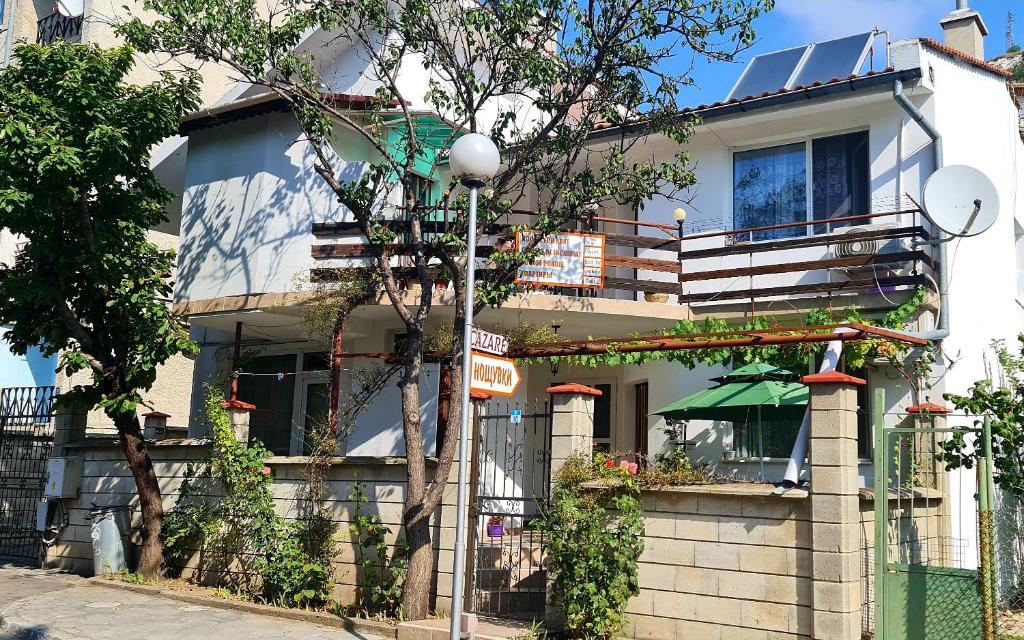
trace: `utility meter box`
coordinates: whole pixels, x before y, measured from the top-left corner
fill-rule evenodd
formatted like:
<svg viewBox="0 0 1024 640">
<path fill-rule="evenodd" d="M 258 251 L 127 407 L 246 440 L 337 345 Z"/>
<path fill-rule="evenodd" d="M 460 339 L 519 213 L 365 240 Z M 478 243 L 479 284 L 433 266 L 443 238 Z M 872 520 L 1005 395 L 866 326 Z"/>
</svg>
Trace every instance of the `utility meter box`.
<svg viewBox="0 0 1024 640">
<path fill-rule="evenodd" d="M 72 457 L 54 457 L 48 459 L 46 481 L 44 496 L 48 498 L 77 498 L 80 490 L 83 462 L 82 458 Z"/>
</svg>

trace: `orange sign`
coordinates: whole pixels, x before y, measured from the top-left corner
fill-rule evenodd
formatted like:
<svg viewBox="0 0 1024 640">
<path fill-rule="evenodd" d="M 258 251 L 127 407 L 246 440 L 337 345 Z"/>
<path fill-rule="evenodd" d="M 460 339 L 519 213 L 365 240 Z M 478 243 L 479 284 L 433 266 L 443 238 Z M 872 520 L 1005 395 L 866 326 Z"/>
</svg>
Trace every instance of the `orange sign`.
<svg viewBox="0 0 1024 640">
<path fill-rule="evenodd" d="M 513 397 L 521 382 L 521 378 L 515 363 L 510 359 L 474 351 L 471 354 L 471 391 L 505 397 Z"/>
</svg>

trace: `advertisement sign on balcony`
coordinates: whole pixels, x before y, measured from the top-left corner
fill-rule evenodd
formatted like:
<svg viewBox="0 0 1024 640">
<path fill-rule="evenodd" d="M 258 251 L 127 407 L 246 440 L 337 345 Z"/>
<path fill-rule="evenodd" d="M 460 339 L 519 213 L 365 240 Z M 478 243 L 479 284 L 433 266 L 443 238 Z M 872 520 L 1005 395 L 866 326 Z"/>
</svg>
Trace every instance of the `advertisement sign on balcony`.
<svg viewBox="0 0 1024 640">
<path fill-rule="evenodd" d="M 471 354 L 471 391 L 505 397 L 513 397 L 521 381 L 521 377 L 513 360 L 474 351 Z"/>
<path fill-rule="evenodd" d="M 538 285 L 595 288 L 603 288 L 604 255 L 605 239 L 603 235 L 566 232 L 555 235 L 549 234 L 540 239 L 535 248 L 541 254 L 529 263 L 519 267 L 515 281 L 519 283 Z M 537 238 L 537 232 L 527 231 L 520 231 L 516 233 L 517 250 L 521 251 L 530 247 Z"/>
</svg>

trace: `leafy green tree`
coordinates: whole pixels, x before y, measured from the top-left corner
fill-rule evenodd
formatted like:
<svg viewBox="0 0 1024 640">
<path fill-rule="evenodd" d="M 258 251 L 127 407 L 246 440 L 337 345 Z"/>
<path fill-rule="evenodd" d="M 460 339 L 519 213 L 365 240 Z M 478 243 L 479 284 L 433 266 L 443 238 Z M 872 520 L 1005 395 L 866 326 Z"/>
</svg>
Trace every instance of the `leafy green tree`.
<svg viewBox="0 0 1024 640">
<path fill-rule="evenodd" d="M 532 226 L 546 232 L 578 220 L 590 205 L 639 207 L 657 193 L 672 196 L 695 182 L 683 147 L 696 122 L 679 116 L 676 93 L 691 81 L 689 71 L 694 57 L 728 61 L 754 41 L 753 20 L 775 0 L 512 0 L 383 2 L 379 0 L 280 0 L 267 12 L 260 0 L 145 0 L 144 7 L 161 17 L 148 25 L 141 17 L 123 25 L 120 32 L 143 51 L 182 54 L 228 66 L 243 80 L 266 89 L 290 105 L 318 162 L 314 167 L 369 240 L 375 273 L 407 336 L 397 383 L 401 392 L 408 478 L 404 525 L 410 553 L 402 607 L 405 618 L 420 619 L 428 614 L 432 564 L 429 521 L 442 497 L 455 451 L 460 415 L 458 402 L 452 405 L 432 481 L 427 477 L 418 386 L 424 360 L 424 325 L 432 309 L 433 260 L 438 260 L 452 280 L 458 303 L 450 323 L 455 337 L 444 375 L 453 381 L 452 398 L 460 395 L 466 228 L 465 199 L 451 183 L 437 205 L 456 212 L 453 226 L 440 233 L 430 227 L 434 210 L 417 208 L 417 186 L 423 177 L 438 181 L 446 162 L 443 151 L 465 130 L 488 134 L 500 149 L 504 165 L 482 198 L 481 229 L 518 207 L 543 211 Z M 367 63 L 361 82 L 375 95 L 367 110 L 348 111 L 319 72 L 329 66 L 329 53 L 349 48 L 351 57 Z M 498 266 L 486 275 L 475 306 L 499 305 L 515 292 L 514 273 L 533 248 L 495 255 Z M 348 179 L 339 159 L 347 150 L 333 148 L 343 133 L 359 137 L 374 153 L 360 179 Z M 448 134 L 425 133 L 417 126 L 425 106 L 452 125 Z M 389 198 L 402 197 L 407 225 L 399 228 Z M 649 150 L 656 140 L 669 148 L 668 160 L 655 160 Z M 414 300 L 405 298 L 402 283 L 411 279 L 421 286 Z M 598 143 L 589 136 L 598 127 L 610 129 Z M 385 129 L 395 134 L 390 144 L 380 134 Z"/>
<path fill-rule="evenodd" d="M 172 198 L 149 169 L 150 150 L 177 130 L 181 115 L 197 105 L 197 78 L 190 74 L 140 87 L 124 83 L 134 63 L 131 48 L 106 50 L 93 46 L 59 43 L 49 47 L 30 45 L 15 50 L 16 63 L 0 72 L 0 149 L 0 226 L 28 241 L 12 264 L 0 265 L 0 323 L 13 326 L 3 335 L 17 354 L 39 344 L 47 355 L 61 353 L 60 367 L 67 376 L 86 371 L 90 379 L 61 396 L 60 403 L 101 408 L 113 421 L 138 490 L 144 529 L 139 571 L 149 577 L 159 574 L 162 562 L 161 523 L 163 513 L 160 491 L 137 415 L 141 392 L 153 386 L 158 366 L 176 354 L 193 354 L 197 348 L 189 339 L 186 326 L 167 308 L 175 256 L 147 240 L 147 230 L 166 220 L 164 206 Z"/>
<path fill-rule="evenodd" d="M 999 488 L 1019 498 L 1024 498 L 1024 458 L 1021 454 L 1024 449 L 1024 334 L 1018 337 L 1017 351 L 1012 353 L 1003 341 L 992 343 L 998 365 L 996 380 L 983 379 L 975 383 L 965 395 L 947 393 L 943 396 L 958 409 L 980 418 L 989 417 L 993 436 L 992 449 L 995 482 Z M 943 443 L 942 459 L 947 463 L 947 469 L 962 468 L 973 468 L 979 451 L 961 432 Z"/>
</svg>

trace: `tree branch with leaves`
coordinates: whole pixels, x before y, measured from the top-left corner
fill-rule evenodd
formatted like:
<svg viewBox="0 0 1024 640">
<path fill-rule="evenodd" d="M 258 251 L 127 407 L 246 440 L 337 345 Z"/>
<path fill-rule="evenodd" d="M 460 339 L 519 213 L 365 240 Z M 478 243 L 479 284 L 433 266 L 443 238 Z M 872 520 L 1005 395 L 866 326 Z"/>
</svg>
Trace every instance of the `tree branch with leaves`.
<svg viewBox="0 0 1024 640">
<path fill-rule="evenodd" d="M 173 198 L 150 171 L 150 151 L 177 130 L 181 116 L 198 105 L 198 78 L 192 73 L 139 87 L 125 82 L 135 60 L 131 48 L 103 49 L 93 46 L 57 43 L 52 46 L 25 45 L 15 50 L 15 64 L 0 72 L 0 146 L 0 226 L 28 241 L 11 264 L 0 264 L 0 324 L 12 326 L 3 335 L 17 354 L 39 345 L 46 355 L 61 354 L 60 369 L 68 376 L 87 371 L 88 380 L 60 396 L 59 404 L 101 409 L 113 420 L 139 495 L 143 527 L 139 571 L 149 577 L 160 574 L 162 562 L 161 524 L 163 513 L 160 490 L 136 412 L 143 392 L 153 385 L 158 367 L 174 355 L 197 353 L 184 322 L 169 310 L 175 254 L 149 242 L 146 231 L 166 221 L 165 206 Z"/>
</svg>

